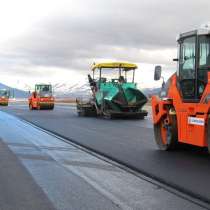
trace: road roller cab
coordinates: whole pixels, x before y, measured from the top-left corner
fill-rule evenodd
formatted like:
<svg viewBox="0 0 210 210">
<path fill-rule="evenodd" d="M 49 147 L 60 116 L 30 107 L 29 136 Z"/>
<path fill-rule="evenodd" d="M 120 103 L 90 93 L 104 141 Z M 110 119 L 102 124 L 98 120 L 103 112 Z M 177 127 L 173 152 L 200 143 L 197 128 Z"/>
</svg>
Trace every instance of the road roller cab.
<svg viewBox="0 0 210 210">
<path fill-rule="evenodd" d="M 77 109 L 79 115 L 101 115 L 109 118 L 122 117 L 128 117 L 143 118 L 147 115 L 147 111 L 142 110 L 143 105 L 148 101 L 146 97 L 138 88 L 137 90 L 137 85 L 134 81 L 135 75 L 135 71 L 138 67 L 134 64 L 119 62 L 115 62 L 113 63 L 104 63 L 94 64 L 92 68 L 92 77 L 88 75 L 89 82 L 92 92 L 93 97 L 89 103 L 83 103 L 77 100 Z"/>
<path fill-rule="evenodd" d="M 186 33 L 180 34 L 177 39 L 178 43 L 178 58 L 174 59 L 178 64 L 177 72 L 170 77 L 166 83 L 163 83 L 159 96 L 152 96 L 152 108 L 155 138 L 155 139 L 160 149 L 165 150 L 174 149 L 179 142 L 193 145 L 201 147 L 208 147 L 210 151 L 210 24 L 206 24 L 197 30 L 191 31 Z M 154 79 L 157 80 L 161 79 L 161 67 L 156 65 Z"/>
<path fill-rule="evenodd" d="M 31 110 L 36 109 L 40 110 L 41 109 L 54 109 L 54 98 L 52 92 L 52 85 L 48 84 L 36 84 L 35 87 L 35 91 L 33 92 L 32 93 L 29 98 L 29 109 Z"/>
<path fill-rule="evenodd" d="M 9 101 L 10 91 L 6 89 L 0 89 L 0 106 L 8 106 Z"/>
</svg>

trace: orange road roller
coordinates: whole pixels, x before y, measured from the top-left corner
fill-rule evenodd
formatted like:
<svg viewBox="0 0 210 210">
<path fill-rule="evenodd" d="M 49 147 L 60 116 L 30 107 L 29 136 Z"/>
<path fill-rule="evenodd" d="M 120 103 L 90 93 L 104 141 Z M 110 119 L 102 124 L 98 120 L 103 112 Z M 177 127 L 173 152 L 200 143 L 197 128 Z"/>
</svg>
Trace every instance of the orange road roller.
<svg viewBox="0 0 210 210">
<path fill-rule="evenodd" d="M 161 150 L 168 150 L 175 149 L 178 143 L 183 143 L 193 145 L 200 147 L 207 147 L 210 152 L 210 24 L 205 24 L 196 30 L 180 34 L 177 39 L 178 45 L 178 57 L 173 60 L 177 62 L 177 71 L 169 78 L 167 82 L 163 82 L 159 96 L 153 96 L 151 101 L 152 105 L 152 109 L 155 139 L 157 144 Z M 154 80 L 161 80 L 161 66 L 155 66 Z"/>
<path fill-rule="evenodd" d="M 52 85 L 48 84 L 36 84 L 35 86 L 35 90 L 30 96 L 28 100 L 29 104 L 29 109 L 32 110 L 36 109 L 37 110 L 44 109 L 53 110 L 54 108 L 54 98 L 52 92 Z"/>
<path fill-rule="evenodd" d="M 0 89 L 0 106 L 8 106 L 9 101 L 10 91 L 6 89 Z"/>
</svg>

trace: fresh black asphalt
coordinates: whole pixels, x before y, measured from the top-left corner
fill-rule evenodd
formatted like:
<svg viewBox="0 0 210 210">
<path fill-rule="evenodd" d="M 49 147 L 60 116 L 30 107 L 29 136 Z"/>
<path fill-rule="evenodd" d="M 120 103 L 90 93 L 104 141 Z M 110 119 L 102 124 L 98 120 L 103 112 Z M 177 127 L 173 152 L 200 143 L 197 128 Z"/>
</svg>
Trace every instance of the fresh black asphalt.
<svg viewBox="0 0 210 210">
<path fill-rule="evenodd" d="M 52 204 L 47 197 L 40 187 L 36 184 L 34 180 L 29 173 L 16 156 L 1 139 L 0 142 L 0 171 L 1 169 L 0 176 L 0 210 L 11 210 L 15 209 L 20 210 L 53 210 L 54 208 Z"/>
<path fill-rule="evenodd" d="M 63 106 L 58 106 L 52 111 L 43 110 L 39 111 L 29 111 L 27 106 L 12 105 L 8 107 L 1 107 L 0 110 L 10 113 L 63 136 L 73 140 L 103 154 L 130 166 L 158 180 L 176 187 L 179 189 L 195 196 L 210 203 L 210 184 L 209 180 L 210 168 L 210 157 L 207 152 L 208 151 L 192 147 L 181 146 L 178 150 L 171 152 L 167 152 L 159 151 L 154 141 L 152 125 L 150 119 L 142 120 L 110 120 L 98 118 L 92 118 L 78 117 L 74 108 Z"/>
</svg>

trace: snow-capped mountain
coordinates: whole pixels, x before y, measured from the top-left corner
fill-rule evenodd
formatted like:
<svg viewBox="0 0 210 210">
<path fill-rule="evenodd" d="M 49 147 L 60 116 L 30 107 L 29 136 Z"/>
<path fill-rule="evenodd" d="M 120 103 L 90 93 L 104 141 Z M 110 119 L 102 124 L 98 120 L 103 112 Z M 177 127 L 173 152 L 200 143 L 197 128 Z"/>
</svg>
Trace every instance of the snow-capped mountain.
<svg viewBox="0 0 210 210">
<path fill-rule="evenodd" d="M 88 82 L 84 83 L 77 83 L 73 84 L 59 83 L 52 85 L 53 87 L 54 96 L 57 98 L 69 98 L 73 99 L 78 98 L 82 98 L 87 99 L 85 98 L 90 98 L 92 94 L 91 95 L 91 90 Z M 12 98 L 28 98 L 29 93 L 26 91 L 15 88 L 10 87 L 4 84 L 0 83 L 0 89 L 6 89 L 10 90 L 11 99 Z M 142 92 L 149 97 L 152 95 L 155 95 L 159 93 L 160 89 L 161 88 L 147 88 L 145 89 L 141 89 Z"/>
<path fill-rule="evenodd" d="M 82 84 L 78 83 L 73 84 L 75 85 L 61 84 L 56 84 L 54 87 L 54 95 L 59 98 L 87 98 L 91 97 L 91 90 L 89 84 L 89 83 Z M 156 95 L 159 93 L 160 89 L 161 88 L 144 88 L 146 89 L 141 89 L 142 92 L 149 97 L 151 97 L 151 95 Z"/>
<path fill-rule="evenodd" d="M 62 98 L 71 98 L 90 97 L 91 95 L 91 91 L 90 87 L 88 83 L 83 84 L 77 83 L 76 83 L 72 85 L 64 84 L 57 84 L 53 86 L 53 89 L 55 97 Z"/>
</svg>

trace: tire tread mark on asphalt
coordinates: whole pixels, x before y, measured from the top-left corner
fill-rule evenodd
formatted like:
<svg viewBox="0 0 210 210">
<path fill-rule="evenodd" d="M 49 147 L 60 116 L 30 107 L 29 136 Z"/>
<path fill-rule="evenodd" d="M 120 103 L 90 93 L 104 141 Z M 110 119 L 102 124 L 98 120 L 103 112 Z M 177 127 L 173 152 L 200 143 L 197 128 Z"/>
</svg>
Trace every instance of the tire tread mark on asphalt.
<svg viewBox="0 0 210 210">
<path fill-rule="evenodd" d="M 63 160 L 63 163 L 68 165 L 82 167 L 91 168 L 104 170 L 109 171 L 117 171 L 115 172 L 120 171 L 116 168 L 115 168 L 111 165 L 105 165 L 89 162 L 75 161 L 71 161 Z"/>
<path fill-rule="evenodd" d="M 98 158 L 110 163 L 114 164 L 128 172 L 129 172 L 138 177 L 157 186 L 158 186 L 175 195 L 191 202 L 205 209 L 210 209 L 210 199 L 207 199 L 199 195 L 181 187 L 175 184 L 168 183 L 168 182 L 156 176 L 151 174 L 144 170 L 137 168 L 134 166 L 132 166 L 125 162 L 119 159 L 106 154 L 100 151 L 98 151 L 87 145 L 81 143 L 75 140 L 62 135 L 58 133 L 45 128 L 35 123 L 25 119 L 20 118 L 20 120 L 31 125 L 48 134 L 56 137 L 66 142 L 72 143 L 75 147 L 79 147 L 80 149 L 85 151 L 97 157 Z M 142 174 L 144 177 L 146 178 L 142 178 Z"/>
<path fill-rule="evenodd" d="M 29 122 L 29 124 L 33 125 L 38 128 L 41 129 L 46 132 L 46 131 L 57 136 L 67 140 L 92 152 L 96 154 L 102 155 L 102 156 L 120 164 L 123 166 L 127 167 L 129 169 L 144 175 L 145 176 L 150 178 L 152 183 L 156 182 L 160 183 L 161 187 L 172 193 L 184 198 L 185 199 L 197 204 L 208 209 L 210 209 L 209 205 L 210 203 L 210 198 L 204 197 L 197 193 L 195 193 L 187 189 L 182 186 L 178 186 L 177 184 L 173 184 L 159 177 L 148 172 L 141 168 L 141 169 L 134 167 L 136 166 L 130 165 L 130 164 L 115 157 L 109 155 L 102 151 L 99 151 L 93 148 L 92 147 L 79 142 L 74 139 L 66 137 L 66 136 L 60 134 L 49 129 L 47 129 L 41 126 L 36 122 L 32 122 L 23 117 L 21 118 L 23 119 L 18 118 L 21 120 L 25 122 Z M 199 204 L 200 202 L 196 200 L 201 200 L 201 203 L 204 202 L 204 204 Z M 174 193 L 173 187 L 174 188 L 176 192 Z M 179 195 L 181 194 L 179 193 L 183 194 L 185 195 Z"/>
<path fill-rule="evenodd" d="M 0 139 L 0 168 L 1 166 L 0 179 L 1 192 L 0 201 L 0 209 L 4 209 L 4 210 L 8 209 L 27 210 L 53 210 L 55 209 L 45 193 L 42 191 L 41 187 L 37 185 L 32 177 L 27 170 L 22 164 L 20 160 L 17 157 L 4 142 Z"/>
</svg>

